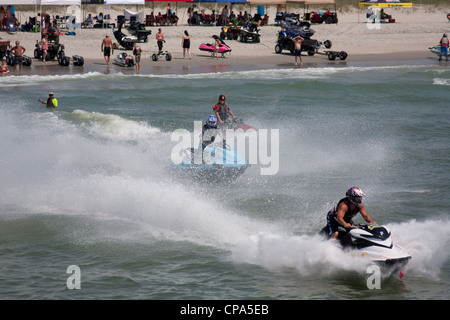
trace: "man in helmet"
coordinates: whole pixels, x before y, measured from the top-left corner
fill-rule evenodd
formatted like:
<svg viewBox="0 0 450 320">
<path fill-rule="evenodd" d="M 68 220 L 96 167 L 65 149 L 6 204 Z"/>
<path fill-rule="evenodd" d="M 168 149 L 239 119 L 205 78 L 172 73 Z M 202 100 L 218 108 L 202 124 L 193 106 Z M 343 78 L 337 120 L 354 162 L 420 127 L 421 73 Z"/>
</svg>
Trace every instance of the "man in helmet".
<svg viewBox="0 0 450 320">
<path fill-rule="evenodd" d="M 446 33 L 444 33 L 443 36 L 440 41 L 441 48 L 440 49 L 439 61 L 443 60 L 442 59 L 442 56 L 445 55 L 446 57 L 446 61 L 448 61 L 449 55 L 449 40 Z"/>
<path fill-rule="evenodd" d="M 219 132 L 217 129 L 217 117 L 214 115 L 210 115 L 207 120 L 205 124 L 202 128 L 202 151 L 208 145 L 213 142 L 214 142 L 215 138 L 215 137 Z"/>
<path fill-rule="evenodd" d="M 346 229 L 350 229 L 354 227 L 353 226 L 352 218 L 360 213 L 366 222 L 375 224 L 376 222 L 372 220 L 366 211 L 363 203 L 362 202 L 362 197 L 365 195 L 360 188 L 356 187 L 351 187 L 346 193 L 346 197 L 340 200 L 334 208 L 328 212 L 327 217 L 327 222 L 329 233 L 330 238 L 337 238 L 338 234 L 338 227 L 340 226 Z"/>
<path fill-rule="evenodd" d="M 220 94 L 218 103 L 213 107 L 213 111 L 214 111 L 218 121 L 220 125 L 223 125 L 226 120 L 228 119 L 228 115 L 230 115 L 235 119 L 237 118 L 236 117 L 233 113 L 229 107 L 225 102 L 225 95 L 221 95 Z"/>
</svg>

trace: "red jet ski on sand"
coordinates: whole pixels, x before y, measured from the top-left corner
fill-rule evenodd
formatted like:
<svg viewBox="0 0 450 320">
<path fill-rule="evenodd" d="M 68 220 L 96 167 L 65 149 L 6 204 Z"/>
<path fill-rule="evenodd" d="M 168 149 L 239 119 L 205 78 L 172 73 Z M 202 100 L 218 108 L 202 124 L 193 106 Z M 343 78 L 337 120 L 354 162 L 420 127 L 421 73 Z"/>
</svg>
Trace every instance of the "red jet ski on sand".
<svg viewBox="0 0 450 320">
<path fill-rule="evenodd" d="M 220 53 L 224 58 L 224 54 L 230 52 L 231 52 L 231 48 L 218 36 L 217 35 L 213 35 L 212 38 L 217 39 L 220 41 L 218 53 Z M 215 45 L 214 43 L 205 43 L 207 44 L 202 43 L 199 48 L 202 51 L 207 51 L 212 53 L 210 54 L 213 54 Z"/>
</svg>

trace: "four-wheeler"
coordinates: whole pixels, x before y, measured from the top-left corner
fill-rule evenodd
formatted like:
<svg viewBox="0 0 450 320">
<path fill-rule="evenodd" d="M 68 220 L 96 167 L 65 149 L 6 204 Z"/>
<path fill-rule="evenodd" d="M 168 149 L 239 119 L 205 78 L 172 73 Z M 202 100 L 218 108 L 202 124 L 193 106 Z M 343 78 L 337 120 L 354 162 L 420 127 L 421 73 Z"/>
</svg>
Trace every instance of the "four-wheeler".
<svg viewBox="0 0 450 320">
<path fill-rule="evenodd" d="M 254 42 L 259 43 L 260 41 L 260 36 L 258 26 L 258 24 L 253 22 L 249 22 L 242 27 L 240 31 L 240 41 L 243 42 L 249 42 L 247 41 L 251 40 Z"/>
<path fill-rule="evenodd" d="M 316 12 L 314 11 L 310 13 L 310 22 L 313 23 L 323 23 L 323 22 L 327 24 L 338 23 L 337 13 L 328 10 L 324 12 Z"/>
<path fill-rule="evenodd" d="M 172 57 L 171 53 L 170 53 L 167 51 L 162 51 L 157 54 L 155 52 L 151 57 L 153 61 L 157 61 L 160 58 L 164 56 L 165 56 L 166 61 L 171 61 Z"/>
<path fill-rule="evenodd" d="M 220 37 L 221 39 L 226 40 L 224 39 L 233 40 L 238 40 L 240 33 L 242 28 L 239 26 L 235 26 L 231 24 L 230 25 L 225 27 L 225 26 L 221 28 Z"/>
<path fill-rule="evenodd" d="M 46 60 L 51 61 L 57 59 L 58 63 L 62 66 L 69 66 L 71 59 L 75 66 L 84 66 L 84 60 L 83 56 L 75 55 L 71 57 L 65 55 L 64 47 L 65 46 L 59 43 L 59 30 L 52 28 L 45 28 L 41 34 L 41 38 L 44 38 L 47 34 L 48 38 L 48 48 L 46 58 Z M 43 51 L 41 47 L 41 42 L 38 40 L 35 46 L 34 55 L 34 59 L 43 59 Z"/>
<path fill-rule="evenodd" d="M 280 31 L 278 36 L 278 40 L 275 49 L 275 53 L 280 53 L 284 50 L 287 50 L 294 54 L 294 43 L 292 40 L 295 36 L 300 35 L 305 39 L 302 43 L 301 50 L 306 51 L 309 56 L 313 56 L 314 54 L 318 54 L 327 55 L 328 59 L 332 61 L 338 57 L 342 60 L 346 59 L 348 55 L 345 51 L 335 51 L 327 50 L 323 52 L 319 52 L 320 47 L 323 45 L 328 49 L 330 49 L 333 43 L 329 40 L 324 41 L 323 43 L 315 39 L 311 39 L 310 36 L 311 34 L 307 32 L 299 33 L 292 30 L 288 30 L 286 31 Z"/>
</svg>

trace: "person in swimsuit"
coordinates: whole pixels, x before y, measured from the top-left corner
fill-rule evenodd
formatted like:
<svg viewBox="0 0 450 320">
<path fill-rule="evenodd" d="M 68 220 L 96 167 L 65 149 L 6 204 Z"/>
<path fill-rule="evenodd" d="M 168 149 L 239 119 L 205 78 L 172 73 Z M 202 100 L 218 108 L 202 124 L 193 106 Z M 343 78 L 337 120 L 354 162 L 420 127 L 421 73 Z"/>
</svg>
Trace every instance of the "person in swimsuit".
<svg viewBox="0 0 450 320">
<path fill-rule="evenodd" d="M 106 35 L 102 42 L 101 49 L 101 50 L 104 54 L 104 58 L 108 66 L 110 63 L 110 57 L 114 52 L 113 43 L 111 39 L 110 39 L 108 35 Z"/>
<path fill-rule="evenodd" d="M 46 62 L 46 58 L 48 51 L 48 36 L 49 35 L 45 34 L 41 41 L 42 58 L 43 62 Z"/>
<path fill-rule="evenodd" d="M 295 62 L 295 66 L 297 66 L 297 61 L 299 58 L 300 62 L 300 66 L 301 65 L 303 64 L 301 54 L 301 47 L 302 43 L 304 40 L 305 39 L 300 36 L 297 36 L 292 39 L 292 40 L 294 43 L 294 48 Z"/>
<path fill-rule="evenodd" d="M 8 66 L 6 62 L 6 58 L 5 56 L 2 60 L 2 63 L 1 67 L 0 72 L 2 76 L 8 74 L 10 72 Z"/>
<path fill-rule="evenodd" d="M 363 203 L 362 202 L 362 197 L 365 195 L 360 188 L 356 187 L 351 187 L 346 193 L 346 198 L 341 199 L 335 207 L 327 213 L 327 224 L 330 238 L 335 239 L 339 236 L 338 227 L 340 226 L 346 229 L 350 229 L 353 228 L 353 223 L 352 218 L 360 213 L 366 222 L 376 224 L 376 222 L 372 220 L 368 213 L 366 211 Z"/>
<path fill-rule="evenodd" d="M 158 32 L 155 37 L 156 37 L 158 48 L 158 54 L 160 54 L 161 53 L 163 48 L 163 44 L 165 41 L 163 33 L 161 27 L 160 29 L 159 27 Z"/>
<path fill-rule="evenodd" d="M 188 56 L 191 61 L 190 44 L 190 38 L 189 34 L 187 30 L 185 30 L 183 35 L 182 38 L 183 57 L 183 59 L 185 59 L 186 51 L 188 54 Z"/>
<path fill-rule="evenodd" d="M 14 56 L 14 67 L 16 71 L 16 66 L 19 65 L 19 72 L 21 72 L 22 71 L 23 55 L 25 53 L 26 49 L 22 46 L 21 46 L 19 41 L 17 41 L 15 42 L 16 46 L 11 49 L 11 52 Z"/>
</svg>

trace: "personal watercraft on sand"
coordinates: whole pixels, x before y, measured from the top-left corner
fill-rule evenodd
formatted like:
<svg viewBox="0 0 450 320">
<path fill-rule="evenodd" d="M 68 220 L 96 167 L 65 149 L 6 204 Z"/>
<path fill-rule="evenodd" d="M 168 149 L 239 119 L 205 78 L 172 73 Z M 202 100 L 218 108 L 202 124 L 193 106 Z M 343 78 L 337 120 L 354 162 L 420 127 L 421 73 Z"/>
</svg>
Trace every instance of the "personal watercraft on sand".
<svg viewBox="0 0 450 320">
<path fill-rule="evenodd" d="M 369 224 L 360 224 L 347 231 L 340 229 L 338 237 L 339 242 L 345 250 L 349 250 L 352 255 L 360 256 L 377 265 L 386 273 L 392 272 L 405 266 L 411 258 L 404 248 L 393 243 L 390 230 L 384 226 Z M 322 229 L 321 234 L 328 237 L 328 225 Z"/>
<path fill-rule="evenodd" d="M 249 165 L 247 161 L 235 150 L 227 145 L 222 143 L 212 143 L 203 148 L 189 148 L 185 149 L 181 163 L 177 164 L 171 164 L 169 167 L 177 177 L 190 179 L 204 183 L 221 183 L 233 181 L 243 174 Z"/>
<path fill-rule="evenodd" d="M 123 19 L 119 24 L 117 30 L 113 32 L 114 36 L 120 45 L 126 50 L 131 50 L 133 49 L 134 43 L 138 42 L 138 38 L 135 36 L 128 36 L 122 32 L 122 28 L 124 23 L 125 23 L 126 19 Z"/>
<path fill-rule="evenodd" d="M 135 65 L 134 58 L 130 55 L 124 52 L 122 52 L 116 56 L 113 62 L 114 64 L 125 67 L 132 67 Z"/>
<path fill-rule="evenodd" d="M 219 37 L 217 35 L 213 35 L 215 36 L 211 36 L 215 39 L 219 39 L 219 43 L 218 54 L 219 52 L 223 58 L 226 52 L 227 53 L 231 52 L 231 48 Z M 214 43 L 202 43 L 199 47 L 200 50 L 209 52 L 212 54 L 214 53 L 215 45 Z"/>
<path fill-rule="evenodd" d="M 441 55 L 441 46 L 439 45 L 433 47 L 429 47 L 430 52 L 436 54 L 439 58 Z M 447 60 L 450 56 L 450 55 L 447 56 L 443 55 L 441 56 L 444 56 Z"/>
</svg>

